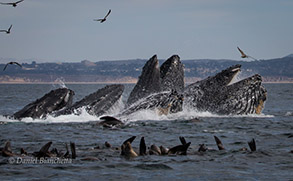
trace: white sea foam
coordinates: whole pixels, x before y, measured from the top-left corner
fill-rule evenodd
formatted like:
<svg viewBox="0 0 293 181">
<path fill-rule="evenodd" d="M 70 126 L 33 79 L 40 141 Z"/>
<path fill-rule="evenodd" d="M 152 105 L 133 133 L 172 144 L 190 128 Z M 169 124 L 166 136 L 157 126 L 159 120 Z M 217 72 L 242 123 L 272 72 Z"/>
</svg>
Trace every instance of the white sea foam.
<svg viewBox="0 0 293 181">
<path fill-rule="evenodd" d="M 289 111 L 287 112 L 286 112 L 285 116 L 293 116 L 293 113 Z"/>
<path fill-rule="evenodd" d="M 275 117 L 272 115 L 259 114 L 241 115 L 221 115 L 213 114 L 209 112 L 199 112 L 195 110 L 189 111 L 191 110 L 184 110 L 180 112 L 174 114 L 164 115 L 158 115 L 157 111 L 153 110 L 141 110 L 126 116 L 117 117 L 121 120 L 126 123 L 140 121 L 145 120 L 154 121 L 171 120 L 169 121 L 176 120 L 190 120 L 196 118 L 202 118 L 206 117 L 217 118 L 226 118 L 233 117 L 237 118 L 242 117 L 247 117 L 268 118 Z M 99 117 L 88 114 L 84 108 L 81 110 L 81 114 L 78 115 L 74 114 L 66 115 L 62 115 L 57 117 L 49 116 L 43 119 L 24 118 L 20 120 L 10 119 L 6 117 L 0 115 L 0 121 L 7 122 L 14 122 L 37 123 L 84 123 L 94 121 L 100 121 Z M 108 111 L 105 115 L 114 116 L 119 112 L 123 104 L 120 102 L 116 107 Z"/>
<path fill-rule="evenodd" d="M 190 120 L 196 118 L 202 118 L 206 117 L 215 118 L 227 118 L 234 117 L 236 118 L 247 117 L 256 118 L 254 117 L 261 118 L 268 118 L 275 117 L 272 115 L 258 114 L 238 115 L 219 115 L 208 112 L 200 112 L 195 110 L 189 111 L 191 110 L 184 110 L 180 112 L 173 114 L 159 116 L 154 110 L 142 110 L 131 114 L 130 115 L 121 117 L 121 119 L 125 122 L 133 122 L 143 120 L 152 120 L 156 121 L 165 120 L 171 120 L 169 121 L 176 120 Z"/>
</svg>

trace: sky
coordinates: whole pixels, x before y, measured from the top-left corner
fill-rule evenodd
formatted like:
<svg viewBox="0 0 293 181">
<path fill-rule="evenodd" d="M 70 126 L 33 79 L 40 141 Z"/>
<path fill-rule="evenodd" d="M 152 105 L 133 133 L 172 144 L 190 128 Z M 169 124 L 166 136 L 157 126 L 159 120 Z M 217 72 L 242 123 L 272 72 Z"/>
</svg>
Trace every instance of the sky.
<svg viewBox="0 0 293 181">
<path fill-rule="evenodd" d="M 161 59 L 166 59 L 175 54 L 179 55 L 181 60 L 194 59 L 226 59 L 241 60 L 240 54 L 237 49 L 237 45 L 246 53 L 258 59 L 269 59 L 283 57 L 293 52 L 293 0 L 156 0 L 25 0 L 16 7 L 0 5 L 0 29 L 7 29 L 12 24 L 11 34 L 0 33 L 0 63 L 4 63 L 8 57 L 23 62 L 30 62 L 34 59 L 38 62 L 79 62 L 83 60 L 89 60 L 94 62 L 108 60 L 143 59 L 149 59 L 155 54 Z M 92 19 L 103 18 L 110 8 L 112 12 L 103 24 Z M 0 2 L 12 2 L 15 0 L 0 0 Z"/>
</svg>

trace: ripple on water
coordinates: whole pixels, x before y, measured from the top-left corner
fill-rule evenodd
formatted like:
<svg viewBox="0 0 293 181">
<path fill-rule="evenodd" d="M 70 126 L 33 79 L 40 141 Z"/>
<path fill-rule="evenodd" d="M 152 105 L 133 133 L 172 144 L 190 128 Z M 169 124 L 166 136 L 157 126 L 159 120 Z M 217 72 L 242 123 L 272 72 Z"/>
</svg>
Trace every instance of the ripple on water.
<svg viewBox="0 0 293 181">
<path fill-rule="evenodd" d="M 160 164 L 161 163 L 157 164 L 138 164 L 135 166 L 133 167 L 145 170 L 172 170 L 172 167 L 169 166 L 165 164 Z"/>
</svg>

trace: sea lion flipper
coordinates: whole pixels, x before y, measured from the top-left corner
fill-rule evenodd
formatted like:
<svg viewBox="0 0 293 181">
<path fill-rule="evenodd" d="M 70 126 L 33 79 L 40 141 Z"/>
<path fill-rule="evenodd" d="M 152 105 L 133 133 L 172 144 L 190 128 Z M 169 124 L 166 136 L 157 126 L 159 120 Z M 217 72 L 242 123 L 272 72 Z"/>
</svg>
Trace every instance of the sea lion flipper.
<svg viewBox="0 0 293 181">
<path fill-rule="evenodd" d="M 43 154 L 47 153 L 52 143 L 52 141 L 51 141 L 47 143 L 40 149 L 39 153 L 40 152 L 41 153 L 45 153 Z"/>
<path fill-rule="evenodd" d="M 219 150 L 225 150 L 225 149 L 220 139 L 216 136 L 214 136 L 215 140 Z"/>
<path fill-rule="evenodd" d="M 4 150 L 5 151 L 12 152 L 10 140 L 9 142 L 8 140 L 5 144 L 3 151 Z"/>
<path fill-rule="evenodd" d="M 136 137 L 137 136 L 133 136 L 123 142 L 123 144 L 126 144 L 128 142 L 131 144 Z"/>
<path fill-rule="evenodd" d="M 64 158 L 68 158 L 69 157 L 69 153 L 68 144 L 66 142 L 65 146 L 66 148 L 66 152 L 63 156 Z"/>
<path fill-rule="evenodd" d="M 41 148 L 38 152 L 34 152 L 33 155 L 38 158 L 44 157 L 48 157 L 49 156 L 48 152 L 49 154 L 49 149 L 52 143 L 52 141 L 51 141 L 47 143 L 42 147 Z"/>
<path fill-rule="evenodd" d="M 143 136 L 140 141 L 140 145 L 139 152 L 140 155 L 146 155 L 146 146 L 145 141 Z"/>
<path fill-rule="evenodd" d="M 182 144 L 183 145 L 187 144 L 187 143 L 184 137 L 179 137 L 180 140 Z"/>
<path fill-rule="evenodd" d="M 75 159 L 76 157 L 76 150 L 75 143 L 74 142 L 70 142 L 71 153 L 72 155 L 72 159 Z"/>
<path fill-rule="evenodd" d="M 253 151 L 251 152 L 256 151 L 256 146 L 254 138 L 252 140 L 248 142 L 248 144 L 250 148 L 250 150 Z"/>
<path fill-rule="evenodd" d="M 27 155 L 27 153 L 22 147 L 20 150 L 20 154 L 23 155 Z"/>
</svg>

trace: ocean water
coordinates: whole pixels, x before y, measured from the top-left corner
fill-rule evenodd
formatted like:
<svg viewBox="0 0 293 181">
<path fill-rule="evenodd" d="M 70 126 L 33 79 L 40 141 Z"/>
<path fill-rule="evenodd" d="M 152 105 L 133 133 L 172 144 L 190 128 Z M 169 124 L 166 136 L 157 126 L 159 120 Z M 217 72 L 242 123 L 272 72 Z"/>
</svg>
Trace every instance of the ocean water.
<svg viewBox="0 0 293 181">
<path fill-rule="evenodd" d="M 3 147 L 6 141 L 11 141 L 12 151 L 18 153 L 21 147 L 30 153 L 37 151 L 47 142 L 52 141 L 52 148 L 65 151 L 65 143 L 76 142 L 77 158 L 65 163 L 54 162 L 50 163 L 38 163 L 19 161 L 0 156 L 0 180 L 48 180 L 52 179 L 73 180 L 81 179 L 94 180 L 202 180 L 293 180 L 293 174 L 293 129 L 293 84 L 265 84 L 268 94 L 268 98 L 262 115 L 230 116 L 220 116 L 205 112 L 184 112 L 167 116 L 158 116 L 152 112 L 145 111 L 139 112 L 131 116 L 123 118 L 126 124 L 120 128 L 105 128 L 99 125 L 99 118 L 83 112 L 80 116 L 72 115 L 60 116 L 56 118 L 50 116 L 44 120 L 34 120 L 26 118 L 20 121 L 12 120 L 2 115 L 10 115 L 19 110 L 29 103 L 41 97 L 51 90 L 64 85 L 58 85 L 36 84 L 28 85 L 0 84 L 0 131 L 1 135 L 0 147 Z M 131 136 L 137 136 L 132 145 L 138 151 L 140 138 L 144 135 L 147 146 L 154 144 L 158 146 L 162 145 L 169 148 L 180 144 L 179 136 L 184 136 L 187 141 L 191 143 L 186 156 L 161 156 L 149 155 L 128 159 L 121 156 L 118 149 L 123 142 Z M 105 86 L 101 84 L 71 84 L 66 86 L 76 92 L 74 101 L 78 101 L 87 95 Z M 257 152 L 243 151 L 243 147 L 249 148 L 247 142 L 254 138 L 256 142 Z M 127 84 L 121 101 L 124 103 L 134 85 Z M 214 140 L 214 136 L 219 137 L 226 149 L 219 151 Z M 203 153 L 198 153 L 199 144 L 206 144 L 210 150 Z M 107 149 L 104 145 L 107 140 L 113 147 Z"/>
</svg>

